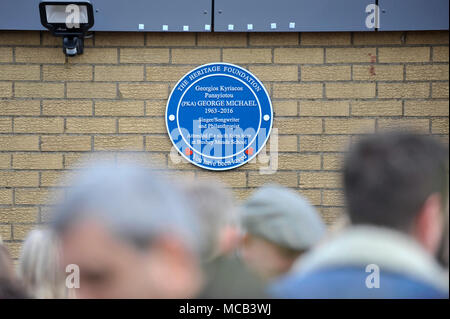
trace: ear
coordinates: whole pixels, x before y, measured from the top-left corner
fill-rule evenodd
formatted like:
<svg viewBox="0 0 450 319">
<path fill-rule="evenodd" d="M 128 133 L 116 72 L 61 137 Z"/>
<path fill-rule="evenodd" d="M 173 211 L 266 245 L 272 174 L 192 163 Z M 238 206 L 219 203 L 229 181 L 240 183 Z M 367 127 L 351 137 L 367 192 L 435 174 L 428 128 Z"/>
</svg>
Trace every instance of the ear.
<svg viewBox="0 0 450 319">
<path fill-rule="evenodd" d="M 219 241 L 219 254 L 227 254 L 231 252 L 237 248 L 239 244 L 239 232 L 237 228 L 233 226 L 227 226 L 221 231 Z"/>
<path fill-rule="evenodd" d="M 413 235 L 430 254 L 435 254 L 439 246 L 442 235 L 443 222 L 442 211 L 441 196 L 436 193 L 429 196 L 422 207 L 415 221 L 415 225 L 413 227 Z"/>
<path fill-rule="evenodd" d="M 150 246 L 151 251 L 150 256 L 152 256 L 153 261 L 157 261 L 160 266 L 157 276 L 164 279 L 164 288 L 161 287 L 164 291 L 165 296 L 162 298 L 194 298 L 199 292 L 203 283 L 203 277 L 196 256 L 190 251 L 186 247 L 181 240 L 169 237 L 163 237 Z"/>
</svg>

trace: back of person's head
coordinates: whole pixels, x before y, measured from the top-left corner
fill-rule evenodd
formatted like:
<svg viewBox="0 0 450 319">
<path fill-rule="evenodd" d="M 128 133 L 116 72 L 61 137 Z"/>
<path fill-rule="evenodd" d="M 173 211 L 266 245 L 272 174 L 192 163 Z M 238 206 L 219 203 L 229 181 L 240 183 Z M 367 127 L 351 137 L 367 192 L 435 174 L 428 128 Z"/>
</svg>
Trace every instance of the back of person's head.
<svg viewBox="0 0 450 319">
<path fill-rule="evenodd" d="M 14 268 L 12 260 L 8 251 L 6 247 L 0 242 L 0 278 L 12 279 L 14 276 Z"/>
<path fill-rule="evenodd" d="M 15 275 L 13 262 L 8 251 L 5 246 L 1 242 L 1 237 L 0 240 L 0 299 L 21 299 L 28 298 L 21 284 L 17 279 Z"/>
<path fill-rule="evenodd" d="M 29 295 L 35 298 L 44 299 L 66 298 L 70 294 L 65 285 L 65 280 L 60 263 L 60 247 L 58 239 L 52 231 L 45 228 L 32 230 L 27 236 L 23 244 L 19 261 L 19 266 L 18 270 L 19 276 Z"/>
<path fill-rule="evenodd" d="M 258 272 L 261 276 L 269 279 L 274 278 L 288 271 L 296 259 L 303 253 L 314 247 L 325 235 L 326 227 L 317 211 L 306 199 L 297 192 L 278 185 L 266 185 L 255 192 L 241 205 L 241 221 L 244 232 L 241 248 L 242 255 L 247 264 Z"/>
<path fill-rule="evenodd" d="M 195 213 L 198 217 L 200 225 L 200 229 L 203 234 L 203 259 L 207 261 L 232 250 L 235 244 L 237 235 L 237 220 L 236 211 L 231 192 L 227 189 L 218 181 L 212 179 L 207 181 L 194 180 L 188 181 L 183 184 L 186 193 L 192 203 Z"/>
<path fill-rule="evenodd" d="M 417 220 L 419 214 L 431 196 L 435 195 L 433 205 L 441 205 L 446 201 L 448 178 L 448 151 L 440 142 L 429 136 L 397 132 L 389 132 L 366 137 L 351 147 L 346 159 L 344 167 L 344 184 L 349 216 L 352 224 L 365 224 L 385 227 L 409 233 Z"/>
<path fill-rule="evenodd" d="M 64 263 L 78 265 L 81 273 L 89 274 L 81 278 L 80 289 L 77 290 L 77 296 L 89 298 L 146 298 L 159 297 L 176 298 L 192 296 L 200 279 L 197 264 L 197 255 L 200 243 L 197 221 L 183 193 L 154 171 L 133 163 L 116 165 L 111 163 L 91 163 L 70 181 L 71 185 L 62 204 L 57 205 L 53 226 L 62 239 Z"/>
</svg>

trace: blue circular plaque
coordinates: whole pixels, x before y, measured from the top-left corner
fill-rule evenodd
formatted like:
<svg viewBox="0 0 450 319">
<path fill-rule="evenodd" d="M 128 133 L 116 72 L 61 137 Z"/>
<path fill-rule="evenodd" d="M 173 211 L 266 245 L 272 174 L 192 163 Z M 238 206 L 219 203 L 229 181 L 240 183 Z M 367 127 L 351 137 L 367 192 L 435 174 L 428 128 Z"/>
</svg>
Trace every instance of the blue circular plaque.
<svg viewBox="0 0 450 319">
<path fill-rule="evenodd" d="M 168 100 L 165 117 L 167 129 L 171 140 L 175 147 L 183 157 L 196 166 L 211 170 L 229 170 L 240 166 L 253 159 L 264 146 L 270 134 L 273 120 L 273 111 L 270 98 L 263 84 L 250 72 L 236 65 L 225 63 L 214 63 L 200 66 L 186 74 L 174 87 Z"/>
</svg>

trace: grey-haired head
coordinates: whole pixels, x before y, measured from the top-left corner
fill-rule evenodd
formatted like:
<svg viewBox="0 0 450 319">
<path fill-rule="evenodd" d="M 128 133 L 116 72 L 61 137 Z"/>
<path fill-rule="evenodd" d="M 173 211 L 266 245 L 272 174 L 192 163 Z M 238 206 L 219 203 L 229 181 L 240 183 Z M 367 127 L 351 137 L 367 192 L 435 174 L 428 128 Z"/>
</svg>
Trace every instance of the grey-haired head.
<svg viewBox="0 0 450 319">
<path fill-rule="evenodd" d="M 191 213 L 190 204 L 183 194 L 178 188 L 167 181 L 156 172 L 132 163 L 121 165 L 100 162 L 102 163 L 90 163 L 71 181 L 72 187 L 68 189 L 65 200 L 56 207 L 53 218 L 53 226 L 61 234 L 70 227 L 72 223 L 88 219 L 97 221 L 103 224 L 114 234 L 140 248 L 145 248 L 155 238 L 161 235 L 174 235 L 194 251 L 198 250 L 199 241 L 195 215 Z"/>
</svg>

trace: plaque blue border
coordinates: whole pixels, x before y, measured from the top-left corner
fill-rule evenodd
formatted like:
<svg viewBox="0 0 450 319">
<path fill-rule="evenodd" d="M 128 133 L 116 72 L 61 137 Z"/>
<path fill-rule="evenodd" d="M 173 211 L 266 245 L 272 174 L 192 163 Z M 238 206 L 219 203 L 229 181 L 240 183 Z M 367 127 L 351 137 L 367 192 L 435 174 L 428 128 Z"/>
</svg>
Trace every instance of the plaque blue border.
<svg viewBox="0 0 450 319">
<path fill-rule="evenodd" d="M 167 132 L 172 143 L 177 150 L 187 161 L 196 166 L 204 169 L 216 171 L 223 171 L 233 169 L 241 166 L 247 163 L 257 156 L 259 152 L 263 149 L 270 135 L 273 123 L 273 108 L 270 96 L 262 82 L 254 75 L 249 71 L 238 65 L 227 63 L 219 62 L 217 63 L 210 63 L 201 65 L 193 69 L 184 75 L 176 84 L 173 88 L 169 96 L 166 107 L 165 119 Z M 184 95 L 198 82 L 206 78 L 216 76 L 223 76 L 230 77 L 245 84 L 250 90 L 256 98 L 260 114 L 258 127 L 254 128 L 256 132 L 255 136 L 251 142 L 243 149 L 239 152 L 232 155 L 218 157 L 202 154 L 193 148 L 185 139 L 180 127 L 178 117 L 180 105 Z M 245 153 L 241 156 L 247 156 L 242 162 L 219 167 L 203 164 L 203 157 L 213 160 L 216 159 L 220 160 L 235 156 L 241 153 Z M 258 92 L 241 79 L 222 70 L 226 66 L 237 69 L 242 72 L 261 87 L 263 89 Z M 217 67 L 221 66 L 220 71 L 213 71 L 190 80 L 189 77 L 198 71 L 207 68 Z M 196 152 L 202 159 L 201 163 L 192 159 L 192 154 L 188 155 L 181 151 L 187 147 Z M 262 127 L 266 133 L 263 142 L 260 141 L 256 142 L 260 137 Z M 178 146 L 174 139 L 173 132 L 182 137 L 183 141 L 178 141 Z M 254 152 L 249 156 L 246 152 L 249 148 L 253 148 Z M 264 115 L 270 115 L 269 119 L 263 120 Z M 185 86 L 180 90 L 181 85 Z M 172 116 L 170 120 L 168 116 Z"/>
</svg>

